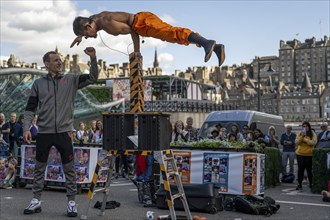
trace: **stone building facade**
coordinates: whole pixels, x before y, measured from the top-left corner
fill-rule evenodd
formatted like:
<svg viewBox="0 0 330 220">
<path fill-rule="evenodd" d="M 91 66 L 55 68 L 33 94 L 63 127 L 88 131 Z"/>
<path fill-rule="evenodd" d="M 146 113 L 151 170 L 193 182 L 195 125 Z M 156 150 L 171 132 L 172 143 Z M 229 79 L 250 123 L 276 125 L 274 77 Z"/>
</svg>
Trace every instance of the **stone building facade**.
<svg viewBox="0 0 330 220">
<path fill-rule="evenodd" d="M 216 85 L 217 87 L 217 104 L 221 104 L 224 109 L 237 109 L 258 110 L 258 90 L 260 93 L 260 110 L 269 113 L 282 115 L 286 121 L 316 120 L 330 120 L 330 42 L 327 36 L 320 40 L 313 37 L 302 42 L 296 39 L 285 42 L 281 39 L 277 56 L 255 57 L 251 63 L 242 63 L 241 65 L 223 66 L 221 68 L 216 66 L 210 67 L 201 66 L 189 67 L 184 71 L 176 70 L 173 75 L 187 80 Z M 100 79 L 123 77 L 129 77 L 129 63 L 115 64 L 108 65 L 105 60 L 99 59 L 98 63 L 100 71 Z M 78 72 L 87 73 L 89 69 L 89 65 L 81 62 L 78 55 L 67 55 L 63 57 L 63 72 Z M 13 54 L 9 59 L 1 64 L 1 68 L 15 67 L 34 68 L 40 69 L 35 62 L 30 65 L 17 60 Z M 157 52 L 156 50 L 153 66 L 143 71 L 143 75 L 148 76 L 154 75 L 158 76 L 162 75 L 162 70 L 158 61 Z M 56 52 L 60 52 L 56 47 Z"/>
</svg>

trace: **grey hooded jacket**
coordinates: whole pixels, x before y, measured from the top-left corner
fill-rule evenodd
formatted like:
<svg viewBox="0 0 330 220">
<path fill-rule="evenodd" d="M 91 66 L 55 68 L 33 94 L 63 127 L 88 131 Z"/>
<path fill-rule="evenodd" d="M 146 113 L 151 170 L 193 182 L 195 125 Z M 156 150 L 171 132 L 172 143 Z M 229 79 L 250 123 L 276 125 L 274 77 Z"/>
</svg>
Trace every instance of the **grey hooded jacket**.
<svg viewBox="0 0 330 220">
<path fill-rule="evenodd" d="M 59 75 L 55 80 L 48 74 L 36 80 L 35 81 L 32 86 L 31 91 L 24 114 L 24 131 L 28 131 L 31 125 L 31 121 L 35 114 L 38 108 L 38 125 L 39 129 L 38 133 L 51 134 L 67 132 L 73 130 L 74 101 L 77 90 L 95 82 L 98 78 L 98 70 L 96 58 L 92 58 L 91 61 L 90 74 L 71 74 Z"/>
</svg>

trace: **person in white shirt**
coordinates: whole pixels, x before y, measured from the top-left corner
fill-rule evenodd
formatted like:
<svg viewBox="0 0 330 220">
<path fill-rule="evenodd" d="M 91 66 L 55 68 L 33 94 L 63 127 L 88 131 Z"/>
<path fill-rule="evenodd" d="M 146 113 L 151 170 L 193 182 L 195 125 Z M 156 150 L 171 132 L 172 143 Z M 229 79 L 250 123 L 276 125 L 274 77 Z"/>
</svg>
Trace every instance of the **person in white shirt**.
<svg viewBox="0 0 330 220">
<path fill-rule="evenodd" d="M 80 122 L 79 125 L 79 130 L 77 132 L 77 138 L 80 142 L 81 143 L 86 143 L 88 138 L 88 135 L 86 129 L 85 131 L 85 126 L 84 122 Z"/>
</svg>

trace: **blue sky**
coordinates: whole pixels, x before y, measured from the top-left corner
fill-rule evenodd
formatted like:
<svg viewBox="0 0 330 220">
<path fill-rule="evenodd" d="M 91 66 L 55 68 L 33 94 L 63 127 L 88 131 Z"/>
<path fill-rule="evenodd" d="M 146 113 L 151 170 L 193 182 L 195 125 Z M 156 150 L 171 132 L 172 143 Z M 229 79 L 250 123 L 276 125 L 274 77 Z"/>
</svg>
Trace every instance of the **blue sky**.
<svg viewBox="0 0 330 220">
<path fill-rule="evenodd" d="M 42 66 L 41 56 L 46 52 L 54 49 L 56 45 L 64 55 L 78 53 L 83 61 L 87 61 L 88 57 L 83 53 L 83 49 L 88 46 L 94 46 L 97 51 L 98 58 L 107 61 L 107 64 L 128 62 L 127 56 L 109 49 L 108 47 L 127 53 L 127 46 L 132 42 L 129 35 L 113 37 L 101 31 L 101 36 L 106 45 L 102 43 L 101 38 L 85 40 L 77 47 L 70 50 L 69 46 L 75 37 L 72 30 L 72 20 L 79 15 L 88 16 L 105 10 L 112 11 L 123 11 L 134 13 L 141 11 L 149 11 L 155 13 L 165 21 L 175 26 L 185 27 L 199 33 L 205 37 L 224 44 L 226 48 L 226 59 L 224 65 L 231 65 L 251 62 L 255 56 L 270 56 L 278 54 L 280 40 L 289 41 L 295 38 L 303 41 L 307 38 L 315 37 L 319 40 L 326 34 L 329 38 L 330 1 L 201 1 L 117 1 L 93 1 L 87 0 L 71 1 L 67 0 L 47 1 L 26 0 L 22 1 L 7 1 L 1 0 L 1 58 L 6 58 L 11 54 L 15 54 L 21 60 L 28 62 L 36 62 Z M 198 66 L 206 66 L 210 67 L 217 64 L 216 55 L 212 56 L 208 63 L 204 63 L 204 50 L 193 45 L 186 46 L 168 43 L 146 37 L 145 43 L 140 46 L 143 57 L 143 64 L 145 69 L 152 66 L 155 50 L 157 48 L 160 65 L 164 70 L 166 74 L 172 74 L 176 68 L 183 71 L 189 67 Z M 128 50 L 132 52 L 133 47 L 129 45 Z"/>
</svg>

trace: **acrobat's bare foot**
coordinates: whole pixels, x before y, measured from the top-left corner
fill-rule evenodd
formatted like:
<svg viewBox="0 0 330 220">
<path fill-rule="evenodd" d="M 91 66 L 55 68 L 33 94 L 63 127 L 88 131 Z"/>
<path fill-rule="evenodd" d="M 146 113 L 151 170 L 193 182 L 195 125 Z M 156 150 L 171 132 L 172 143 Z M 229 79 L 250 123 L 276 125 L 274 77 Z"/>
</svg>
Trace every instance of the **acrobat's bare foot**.
<svg viewBox="0 0 330 220">
<path fill-rule="evenodd" d="M 204 61 L 207 62 L 208 62 L 211 57 L 213 50 L 215 49 L 216 43 L 214 40 L 208 40 L 208 45 L 204 47 L 205 53 L 205 57 Z"/>
<path fill-rule="evenodd" d="M 216 44 L 214 50 L 215 54 L 217 55 L 219 64 L 218 63 L 219 67 L 223 64 L 223 63 L 225 59 L 225 48 L 223 44 Z"/>
</svg>

